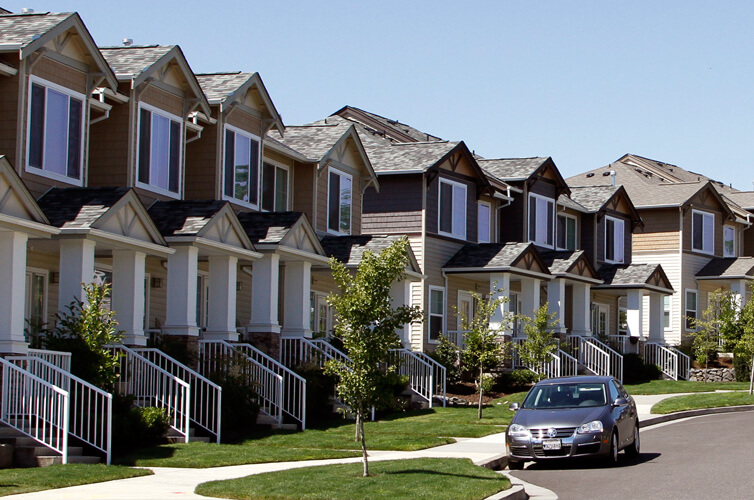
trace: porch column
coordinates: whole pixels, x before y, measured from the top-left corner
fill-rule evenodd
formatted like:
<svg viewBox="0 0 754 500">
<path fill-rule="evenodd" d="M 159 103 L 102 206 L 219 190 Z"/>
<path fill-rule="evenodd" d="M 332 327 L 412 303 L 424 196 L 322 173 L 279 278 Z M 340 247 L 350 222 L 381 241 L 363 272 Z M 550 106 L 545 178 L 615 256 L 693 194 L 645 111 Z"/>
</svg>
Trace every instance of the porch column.
<svg viewBox="0 0 754 500">
<path fill-rule="evenodd" d="M 195 246 L 175 246 L 176 252 L 168 257 L 167 290 L 167 303 L 166 322 L 163 328 L 164 332 L 171 335 L 199 336 L 199 329 L 196 322 L 197 306 L 197 286 L 198 250 Z"/>
<path fill-rule="evenodd" d="M 113 250 L 112 303 L 112 308 L 116 313 L 116 319 L 119 323 L 118 328 L 125 331 L 123 342 L 127 345 L 146 346 L 146 340 L 144 332 L 145 293 L 145 253 L 129 250 Z"/>
<path fill-rule="evenodd" d="M 278 320 L 279 272 L 279 254 L 266 254 L 260 259 L 253 262 L 252 288 L 252 303 L 251 318 L 249 329 L 254 332 L 280 333 L 281 329 Z"/>
<path fill-rule="evenodd" d="M 740 311 L 746 303 L 746 288 L 747 280 L 735 280 L 730 283 L 730 287 L 732 295 L 738 310 Z"/>
<path fill-rule="evenodd" d="M 0 321 L 0 353 L 26 354 L 28 346 L 24 336 L 25 317 L 26 263 L 28 234 L 12 231 L 1 231 L 0 236 L 0 255 L 3 255 L 4 263 L 0 268 Z"/>
<path fill-rule="evenodd" d="M 207 330 L 203 336 L 208 340 L 224 340 L 237 341 L 239 336 L 236 330 L 237 274 L 237 257 L 226 255 L 210 255 L 209 260 L 209 297 Z"/>
<path fill-rule="evenodd" d="M 627 317 L 628 335 L 634 337 L 642 337 L 643 309 L 643 301 L 644 291 L 640 289 L 636 290 L 629 290 L 627 296 Z"/>
<path fill-rule="evenodd" d="M 410 283 L 408 280 L 394 281 L 391 286 L 390 295 L 392 302 L 392 308 L 395 309 L 402 306 L 410 306 Z M 410 325 L 406 324 L 401 328 L 396 331 L 400 338 L 402 345 L 407 348 L 410 348 L 410 344 L 409 329 Z"/>
<path fill-rule="evenodd" d="M 582 283 L 573 283 L 573 335 L 588 336 L 592 336 L 591 325 L 591 311 L 590 307 L 591 301 L 591 285 Z"/>
<path fill-rule="evenodd" d="M 554 324 L 553 333 L 558 334 L 563 334 L 566 332 L 565 321 L 565 294 L 566 280 L 557 278 L 548 282 L 548 314 L 556 313 Z"/>
<path fill-rule="evenodd" d="M 500 306 L 492 315 L 490 319 L 490 325 L 496 329 L 503 329 L 503 334 L 510 335 L 512 332 L 512 323 L 510 319 L 510 306 L 509 301 L 505 301 Z M 492 273 L 490 276 L 490 291 L 493 298 L 503 297 L 510 297 L 510 273 Z"/>
<path fill-rule="evenodd" d="M 649 338 L 653 341 L 664 341 L 664 294 L 653 292 L 649 294 Z"/>
<path fill-rule="evenodd" d="M 59 311 L 63 311 L 74 299 L 85 300 L 85 295 L 82 283 L 88 284 L 93 281 L 94 273 L 94 262 L 95 242 L 90 240 L 75 238 L 77 239 L 60 239 L 60 261 L 58 307 Z"/>
<path fill-rule="evenodd" d="M 286 262 L 285 266 L 284 287 L 284 315 L 285 313 L 282 332 L 284 336 L 291 336 L 312 338 L 311 325 L 311 263 L 302 261 Z"/>
</svg>

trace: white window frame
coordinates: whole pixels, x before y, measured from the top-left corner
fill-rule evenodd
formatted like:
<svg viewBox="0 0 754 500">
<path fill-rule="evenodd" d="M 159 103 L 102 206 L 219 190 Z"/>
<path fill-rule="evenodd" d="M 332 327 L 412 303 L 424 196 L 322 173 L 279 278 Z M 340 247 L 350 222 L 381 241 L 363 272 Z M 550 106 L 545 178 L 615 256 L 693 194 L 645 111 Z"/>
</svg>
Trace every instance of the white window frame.
<svg viewBox="0 0 754 500">
<path fill-rule="evenodd" d="M 327 177 L 327 185 L 328 192 L 326 209 L 327 217 L 326 219 L 327 225 L 326 224 L 328 234 L 341 235 L 348 235 L 352 234 L 353 222 L 354 193 L 353 182 L 353 176 L 337 168 L 329 167 Z M 330 174 L 335 174 L 347 178 L 351 181 L 351 207 L 349 221 L 349 227 L 348 232 L 343 232 L 339 230 L 334 230 L 330 228 L 330 202 L 332 195 L 330 191 Z M 338 228 L 340 228 L 340 207 L 339 209 L 338 224 Z M 338 195 L 339 201 L 341 196 L 339 191 Z M 339 202 L 339 207 L 341 206 Z"/>
<path fill-rule="evenodd" d="M 203 331 L 207 328 L 209 316 L 209 273 L 206 271 L 197 270 L 197 291 L 198 295 L 197 300 L 197 327 Z"/>
<path fill-rule="evenodd" d="M 287 173 L 286 188 L 286 204 L 284 211 L 288 211 L 290 206 L 291 198 L 291 187 L 292 177 L 291 170 L 288 166 L 278 162 L 266 159 L 263 159 L 260 163 L 258 189 L 259 187 L 259 196 L 258 198 L 260 211 L 269 212 L 271 211 L 262 208 L 263 187 L 264 175 L 264 165 L 268 164 L 278 169 L 285 170 Z M 273 198 L 273 212 L 277 210 L 274 209 L 277 200 Z M 328 177 L 328 191 L 329 189 L 329 175 Z M 274 192 L 275 196 L 277 192 L 275 188 Z M 353 192 L 353 182 L 352 184 L 352 194 Z M 275 183 L 277 179 L 275 175 Z"/>
<path fill-rule="evenodd" d="M 438 199 L 437 232 L 440 235 L 456 239 L 466 240 L 467 236 L 468 212 L 468 192 L 466 184 L 443 178 L 439 178 L 437 194 Z M 455 219 L 451 213 L 451 232 L 446 232 L 441 230 L 442 198 L 442 184 L 447 184 L 453 186 L 451 205 L 455 207 L 455 187 L 459 188 L 463 190 L 463 228 L 458 230 L 454 226 Z"/>
<path fill-rule="evenodd" d="M 146 103 L 140 102 L 138 108 L 137 116 L 136 135 L 135 176 L 136 181 L 135 185 L 140 188 L 159 194 L 176 199 L 180 199 L 182 190 L 182 186 L 184 171 L 183 158 L 185 143 L 185 127 L 184 120 L 178 116 Z M 180 127 L 180 143 L 178 161 L 178 174 L 177 185 L 178 191 L 175 192 L 156 186 L 139 181 L 139 164 L 141 141 L 140 137 L 141 125 L 141 111 L 142 109 L 179 123 Z M 150 161 L 149 172 L 150 180 L 152 176 L 152 166 Z M 150 138 L 150 154 L 152 149 L 151 136 Z M 153 131 L 150 126 L 150 133 Z"/>
<path fill-rule="evenodd" d="M 427 316 L 428 318 L 441 316 L 441 323 L 440 334 L 446 334 L 446 291 L 444 287 L 430 285 L 428 288 L 428 299 Z M 438 291 L 442 293 L 442 313 L 440 314 L 432 312 L 432 291 Z M 427 322 L 427 337 L 428 343 L 433 344 L 439 343 L 439 339 L 431 339 L 431 320 Z"/>
<path fill-rule="evenodd" d="M 554 199 L 535 193 L 529 193 L 529 197 L 527 200 L 527 215 L 526 219 L 527 229 L 527 240 L 534 243 L 538 246 L 555 249 L 556 243 L 556 238 L 555 229 L 557 224 L 556 219 L 556 204 Z M 547 244 L 547 235 L 545 235 L 545 241 L 543 242 L 537 240 L 537 228 L 539 227 L 539 223 L 537 220 L 534 230 L 534 237 L 532 240 L 532 228 L 530 227 L 531 217 L 530 209 L 531 207 L 531 198 L 537 199 L 537 205 L 541 199 L 546 203 L 552 204 L 552 219 L 553 223 L 549 230 L 549 234 L 552 239 L 552 244 Z M 543 224 L 547 225 L 547 220 L 545 220 Z"/>
<path fill-rule="evenodd" d="M 710 255 L 714 255 L 715 245 L 715 213 L 692 209 L 692 215 L 691 246 L 693 251 L 696 252 Z M 702 215 L 702 249 L 694 248 L 694 224 L 695 214 L 699 214 Z M 712 233 L 711 240 L 711 249 L 704 248 L 706 237 L 705 239 L 704 229 L 706 226 L 706 221 L 710 219 L 712 220 L 710 225 Z"/>
<path fill-rule="evenodd" d="M 30 75 L 27 94 L 26 149 L 25 168 L 27 172 L 54 180 L 63 182 L 77 186 L 84 186 L 84 176 L 85 153 L 84 146 L 86 142 L 85 132 L 88 119 L 88 114 L 87 110 L 88 102 L 86 96 L 68 88 L 59 85 L 34 75 Z M 79 179 L 77 179 L 46 170 L 35 167 L 29 165 L 31 138 L 31 117 L 32 108 L 31 104 L 33 83 L 59 92 L 82 101 L 80 158 L 79 171 Z M 43 128 L 45 135 L 47 131 L 47 97 L 45 100 L 45 122 Z M 42 163 L 45 164 L 44 157 L 45 152 L 43 149 L 43 158 Z"/>
<path fill-rule="evenodd" d="M 664 331 L 668 331 L 672 330 L 672 296 L 668 295 L 663 295 L 663 323 L 664 323 L 666 312 L 668 319 L 668 325 L 664 327 Z"/>
<path fill-rule="evenodd" d="M 222 142 L 223 142 L 222 155 L 222 180 L 221 191 L 223 200 L 231 201 L 237 204 L 256 210 L 261 206 L 261 189 L 262 167 L 263 160 L 262 157 L 262 143 L 261 138 L 249 132 L 228 124 L 224 126 Z M 225 193 L 225 176 L 227 175 L 225 161 L 227 145 L 226 135 L 227 131 L 231 131 L 236 135 L 240 135 L 250 140 L 258 142 L 257 169 L 257 203 L 252 203 L 236 198 Z"/>
<path fill-rule="evenodd" d="M 477 217 L 478 221 L 477 226 L 477 243 L 488 243 L 492 242 L 493 238 L 492 208 L 490 202 L 480 201 L 477 204 L 477 208 L 478 212 Z M 487 231 L 487 239 L 483 240 L 480 236 L 482 227 L 480 227 L 482 220 L 479 209 L 483 206 L 486 207 L 488 211 L 487 224 L 488 224 Z M 439 218 L 438 223 L 439 225 Z"/>
<path fill-rule="evenodd" d="M 694 316 L 698 321 L 699 317 L 698 315 L 699 313 L 699 292 L 695 289 L 685 289 L 683 298 L 684 302 L 684 308 L 683 329 L 686 331 L 693 331 L 696 329 L 688 326 L 688 314 L 691 310 L 695 313 Z M 693 293 L 695 297 L 695 304 L 693 309 L 689 308 L 688 293 Z"/>
<path fill-rule="evenodd" d="M 578 218 L 573 215 L 564 213 L 556 213 L 555 224 L 555 245 L 558 250 L 569 250 L 567 247 L 567 220 L 570 219 L 574 221 L 574 247 L 571 251 L 575 251 L 579 249 L 578 240 Z M 562 247 L 558 246 L 558 234 L 557 230 L 558 224 L 557 219 L 560 217 L 564 217 L 566 220 L 564 238 L 565 243 L 566 241 L 566 246 Z"/>
<path fill-rule="evenodd" d="M 735 226 L 729 225 L 723 225 L 723 257 L 737 257 L 736 239 L 737 240 L 736 234 L 736 230 Z M 731 231 L 733 236 L 732 240 L 733 244 L 733 248 L 732 252 L 728 252 L 726 245 L 726 231 Z"/>
<path fill-rule="evenodd" d="M 604 259 L 606 263 L 621 264 L 625 263 L 626 258 L 625 254 L 626 250 L 625 245 L 625 220 L 605 215 L 604 244 Z M 616 250 L 619 243 L 621 250 L 621 259 L 607 259 L 607 252 L 608 233 L 607 229 L 608 221 L 612 221 L 614 226 L 613 243 L 613 257 L 617 254 Z M 619 225 L 620 227 L 620 231 L 616 230 Z"/>
<path fill-rule="evenodd" d="M 610 308 L 609 304 L 594 302 L 592 304 L 593 308 L 592 317 L 592 325 L 591 325 L 593 334 L 596 335 L 602 334 L 605 335 L 609 335 L 610 329 Z M 605 326 L 606 332 L 598 332 L 596 326 L 599 326 L 594 324 L 594 312 L 598 313 L 597 314 L 597 318 L 599 318 L 600 311 L 604 309 L 605 315 Z"/>
<path fill-rule="evenodd" d="M 42 303 L 42 325 L 45 325 L 48 321 L 48 308 L 49 286 L 49 271 L 44 269 L 32 267 L 26 267 L 26 279 L 28 284 L 34 275 L 42 276 L 44 281 L 44 287 Z M 24 317 L 25 323 L 24 327 L 26 328 L 31 319 L 31 289 L 28 285 L 25 290 Z"/>
</svg>

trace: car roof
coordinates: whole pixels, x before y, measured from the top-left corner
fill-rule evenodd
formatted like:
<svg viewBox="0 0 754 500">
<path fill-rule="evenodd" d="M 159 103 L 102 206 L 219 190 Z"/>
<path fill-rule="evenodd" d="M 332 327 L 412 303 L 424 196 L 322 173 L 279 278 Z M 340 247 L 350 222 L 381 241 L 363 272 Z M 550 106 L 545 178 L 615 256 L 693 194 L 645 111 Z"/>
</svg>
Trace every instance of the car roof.
<svg viewBox="0 0 754 500">
<path fill-rule="evenodd" d="M 568 377 L 552 378 L 543 380 L 534 385 L 550 385 L 572 383 L 606 383 L 611 380 L 613 380 L 613 377 L 605 376 L 576 376 L 572 377 Z"/>
</svg>

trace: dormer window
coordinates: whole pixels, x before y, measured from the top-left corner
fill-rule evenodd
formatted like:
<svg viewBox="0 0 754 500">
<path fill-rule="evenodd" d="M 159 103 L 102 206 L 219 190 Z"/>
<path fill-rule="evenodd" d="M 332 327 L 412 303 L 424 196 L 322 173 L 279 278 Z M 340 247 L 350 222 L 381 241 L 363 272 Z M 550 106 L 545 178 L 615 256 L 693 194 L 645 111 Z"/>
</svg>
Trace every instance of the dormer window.
<svg viewBox="0 0 754 500">
<path fill-rule="evenodd" d="M 466 239 L 467 205 L 467 189 L 465 185 L 460 183 L 444 179 L 440 179 L 439 186 L 439 195 L 438 234 L 460 239 Z"/>
<path fill-rule="evenodd" d="M 723 230 L 723 245 L 724 257 L 736 257 L 736 250 L 735 239 L 736 232 L 734 227 L 726 225 Z"/>
<path fill-rule="evenodd" d="M 692 250 L 709 254 L 714 254 L 714 214 L 695 210 L 692 210 Z"/>
<path fill-rule="evenodd" d="M 352 177 L 346 173 L 331 169 L 329 173 L 328 208 L 328 231 L 337 234 L 351 234 L 352 194 Z"/>
<path fill-rule="evenodd" d="M 180 180 L 180 170 L 182 150 L 182 121 L 179 117 L 145 104 L 140 104 L 138 154 L 138 182 L 141 186 L 150 190 L 174 196 L 179 192 Z"/>
<path fill-rule="evenodd" d="M 624 247 L 625 237 L 623 220 L 607 216 L 605 219 L 605 261 L 609 263 L 624 263 Z"/>
<path fill-rule="evenodd" d="M 252 206 L 256 207 L 258 202 L 260 143 L 259 138 L 226 125 L 225 136 L 224 194 L 227 198 L 247 203 Z"/>
<path fill-rule="evenodd" d="M 555 212 L 554 214 L 555 205 L 554 200 L 533 193 L 529 195 L 529 208 L 528 219 L 529 225 L 528 229 L 529 241 L 533 242 L 538 245 L 552 248 L 554 245 L 553 237 Z"/>
<path fill-rule="evenodd" d="M 29 126 L 27 148 L 27 171 L 66 182 L 81 185 L 81 176 L 83 151 L 84 121 L 83 104 L 85 97 L 81 94 L 36 77 L 31 77 L 29 115 L 28 120 Z"/>
<path fill-rule="evenodd" d="M 262 209 L 266 211 L 286 211 L 288 204 L 288 169 L 265 161 L 263 165 L 262 186 Z"/>
</svg>

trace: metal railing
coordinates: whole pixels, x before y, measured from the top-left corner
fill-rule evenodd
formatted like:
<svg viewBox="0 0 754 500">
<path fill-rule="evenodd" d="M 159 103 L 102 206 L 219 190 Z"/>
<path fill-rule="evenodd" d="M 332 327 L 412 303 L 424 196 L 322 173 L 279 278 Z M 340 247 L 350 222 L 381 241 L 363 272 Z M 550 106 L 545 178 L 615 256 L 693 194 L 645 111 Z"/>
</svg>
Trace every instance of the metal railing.
<svg viewBox="0 0 754 500">
<path fill-rule="evenodd" d="M 223 341 L 215 341 L 199 340 L 199 371 L 202 375 L 211 379 L 219 376 L 229 375 L 235 377 L 239 377 L 244 384 L 253 388 L 256 393 L 261 412 L 273 418 L 278 424 L 282 424 L 283 398 L 283 377 L 235 348 L 233 344 Z"/>
<path fill-rule="evenodd" d="M 643 354 L 645 363 L 655 364 L 660 368 L 661 372 L 676 381 L 680 379 L 688 380 L 690 367 L 690 358 L 676 348 L 655 342 L 647 342 L 644 346 L 644 350 Z"/>
<path fill-rule="evenodd" d="M 446 407 L 447 392 L 446 369 L 443 365 L 425 353 L 416 351 L 412 351 L 414 355 L 429 364 L 433 369 L 433 374 L 434 386 L 433 391 L 435 395 L 442 395 L 443 407 Z"/>
<path fill-rule="evenodd" d="M 445 332 L 445 334 L 448 340 L 456 346 L 463 350 L 464 347 L 464 341 L 467 331 L 461 330 L 452 330 Z"/>
<path fill-rule="evenodd" d="M 578 360 L 561 349 L 558 341 L 557 345 L 558 347 L 556 351 L 550 354 L 551 359 L 540 365 L 532 365 L 523 363 L 518 352 L 521 346 L 526 340 L 526 338 L 516 338 L 514 337 L 510 339 L 512 346 L 511 354 L 513 362 L 513 368 L 519 367 L 523 367 L 539 375 L 543 375 L 548 378 L 571 376 L 576 375 L 578 370 Z"/>
<path fill-rule="evenodd" d="M 105 391 L 73 375 L 57 366 L 50 363 L 41 357 L 30 356 L 20 357 L 6 358 L 10 361 L 36 376 L 68 392 L 69 396 L 69 423 L 68 432 L 75 437 L 102 452 L 105 456 L 107 465 L 111 464 L 112 452 L 112 394 Z"/>
<path fill-rule="evenodd" d="M 33 357 L 40 358 L 58 367 L 67 372 L 71 372 L 71 353 L 69 352 L 35 349 L 29 348 L 27 355 Z"/>
<path fill-rule="evenodd" d="M 344 353 L 333 346 L 324 339 L 309 339 L 301 337 L 283 337 L 281 340 L 281 359 L 284 365 L 289 367 L 293 367 L 303 363 L 312 363 L 321 368 L 322 368 L 327 361 L 332 360 L 339 361 L 348 366 L 352 363 L 351 359 Z"/>
<path fill-rule="evenodd" d="M 121 344 L 107 346 L 115 352 L 123 354 L 116 369 L 120 379 L 116 384 L 116 389 L 119 393 L 134 395 L 134 404 L 144 407 L 155 407 L 165 409 L 170 420 L 170 426 L 184 437 L 184 442 L 188 443 L 190 438 L 190 409 L 191 391 L 189 383 L 167 371 L 135 351 Z"/>
<path fill-rule="evenodd" d="M 575 354 L 580 364 L 590 371 L 598 375 L 605 376 L 612 376 L 622 382 L 623 376 L 623 356 L 619 353 L 604 343 L 592 337 L 588 337 L 576 335 L 567 336 L 567 338 L 571 345 L 572 350 Z"/>
<path fill-rule="evenodd" d="M 132 348 L 134 352 L 138 353 L 153 363 L 189 384 L 191 388 L 191 398 L 189 408 L 189 416 L 190 420 L 215 436 L 216 443 L 220 443 L 221 435 L 222 403 L 222 388 L 202 375 L 159 350 L 154 348 Z"/>
<path fill-rule="evenodd" d="M 564 377 L 576 376 L 578 373 L 578 360 L 573 356 L 558 348 L 557 355 L 560 359 L 560 371 L 559 376 Z"/>
<path fill-rule="evenodd" d="M 70 405 L 69 393 L 7 360 L 0 358 L 2 369 L 2 394 L 0 406 L 0 421 L 30 437 L 42 444 L 61 454 L 61 460 L 64 465 L 68 462 L 68 440 Z"/>
<path fill-rule="evenodd" d="M 409 377 L 409 388 L 418 395 L 427 400 L 430 408 L 432 407 L 434 394 L 434 371 L 432 366 L 420 358 L 414 353 L 406 349 L 390 349 L 388 359 L 388 365 L 397 368 L 397 373 Z"/>
</svg>

